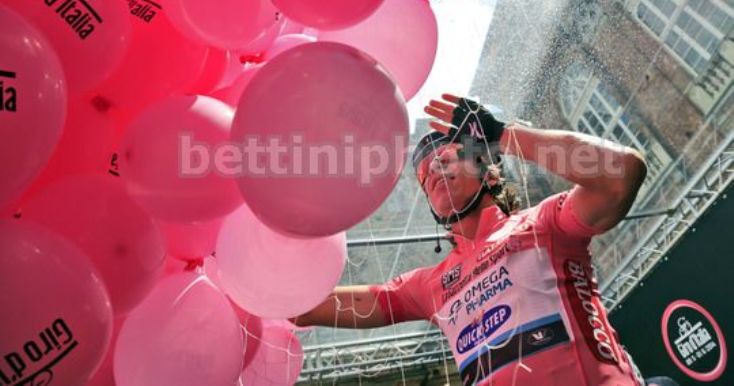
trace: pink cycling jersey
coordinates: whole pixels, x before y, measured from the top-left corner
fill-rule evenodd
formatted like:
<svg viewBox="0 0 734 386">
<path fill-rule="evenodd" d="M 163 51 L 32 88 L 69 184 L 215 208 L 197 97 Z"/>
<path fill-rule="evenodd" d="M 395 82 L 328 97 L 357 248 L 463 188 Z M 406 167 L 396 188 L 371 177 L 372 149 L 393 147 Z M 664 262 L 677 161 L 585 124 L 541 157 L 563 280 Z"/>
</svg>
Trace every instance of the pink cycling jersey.
<svg viewBox="0 0 734 386">
<path fill-rule="evenodd" d="M 616 333 L 608 321 L 592 272 L 588 247 L 591 237 L 599 232 L 582 223 L 576 216 L 566 191 L 547 198 L 538 205 L 508 217 L 495 205 L 482 211 L 475 240 L 469 240 L 457 237 L 455 249 L 438 265 L 414 270 L 399 276 L 385 284 L 371 287 L 385 315 L 390 315 L 394 322 L 426 319 L 437 325 L 448 339 L 464 385 L 581 385 L 585 386 L 638 385 L 627 357 L 621 347 Z"/>
</svg>

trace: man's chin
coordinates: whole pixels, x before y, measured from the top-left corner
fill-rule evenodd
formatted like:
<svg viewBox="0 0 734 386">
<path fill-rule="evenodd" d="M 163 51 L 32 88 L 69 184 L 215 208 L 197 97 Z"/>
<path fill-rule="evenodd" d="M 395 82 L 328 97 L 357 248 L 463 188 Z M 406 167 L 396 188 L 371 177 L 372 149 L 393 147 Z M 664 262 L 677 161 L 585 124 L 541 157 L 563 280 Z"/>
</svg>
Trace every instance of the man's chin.
<svg viewBox="0 0 734 386">
<path fill-rule="evenodd" d="M 434 212 L 440 217 L 444 218 L 449 216 L 454 213 L 455 213 L 450 206 L 436 208 L 434 205 Z"/>
<path fill-rule="evenodd" d="M 443 218 L 448 217 L 452 215 L 461 210 L 468 203 L 461 199 L 453 201 L 447 198 L 448 199 L 439 199 L 431 202 L 433 210 L 438 216 Z"/>
</svg>

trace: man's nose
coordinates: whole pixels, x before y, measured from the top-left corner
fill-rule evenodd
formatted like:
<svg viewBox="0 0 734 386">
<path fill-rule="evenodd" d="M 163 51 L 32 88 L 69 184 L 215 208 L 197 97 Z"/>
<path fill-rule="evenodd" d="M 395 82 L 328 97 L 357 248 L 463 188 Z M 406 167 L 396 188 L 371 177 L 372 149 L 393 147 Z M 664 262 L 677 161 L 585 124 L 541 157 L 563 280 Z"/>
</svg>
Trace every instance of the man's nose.
<svg viewBox="0 0 734 386">
<path fill-rule="evenodd" d="M 432 172 L 441 173 L 448 167 L 451 161 L 451 157 L 448 151 L 444 151 L 438 155 L 433 158 L 430 165 L 430 169 Z"/>
</svg>

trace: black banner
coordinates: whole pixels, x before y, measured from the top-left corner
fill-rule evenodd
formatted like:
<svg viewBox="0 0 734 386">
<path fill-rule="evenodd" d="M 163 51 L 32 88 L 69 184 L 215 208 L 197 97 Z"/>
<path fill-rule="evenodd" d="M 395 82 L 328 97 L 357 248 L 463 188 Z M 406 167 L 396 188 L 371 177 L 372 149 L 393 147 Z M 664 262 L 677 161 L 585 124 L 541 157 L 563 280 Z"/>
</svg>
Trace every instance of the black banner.
<svg viewBox="0 0 734 386">
<path fill-rule="evenodd" d="M 714 206 L 697 221 L 694 227 L 668 255 L 668 260 L 661 263 L 652 272 L 611 315 L 611 321 L 645 377 L 660 376 L 669 376 L 682 385 L 734 385 L 734 364 L 730 363 L 734 341 L 734 199 L 732 195 L 734 190 L 730 187 Z"/>
</svg>

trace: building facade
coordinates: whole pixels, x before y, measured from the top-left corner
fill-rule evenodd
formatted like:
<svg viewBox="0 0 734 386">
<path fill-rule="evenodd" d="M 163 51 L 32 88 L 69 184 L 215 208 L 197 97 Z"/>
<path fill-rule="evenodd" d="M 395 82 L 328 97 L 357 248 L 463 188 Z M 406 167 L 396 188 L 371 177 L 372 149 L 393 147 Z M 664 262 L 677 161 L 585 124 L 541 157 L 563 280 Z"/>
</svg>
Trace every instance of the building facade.
<svg viewBox="0 0 734 386">
<path fill-rule="evenodd" d="M 526 24 L 519 25 L 497 22 L 490 29 L 473 92 L 485 101 L 501 101 L 508 104 L 515 116 L 532 121 L 536 127 L 572 130 L 593 135 L 636 148 L 646 156 L 648 175 L 631 212 L 665 210 L 719 142 L 732 132 L 734 109 L 732 86 L 734 78 L 734 0 L 579 0 L 546 2 L 522 0 L 510 2 L 499 2 L 495 17 L 501 20 L 527 20 Z M 613 270 L 619 256 L 607 257 L 609 246 L 631 245 L 648 221 L 643 217 L 625 222 L 592 243 L 599 275 L 603 281 Z M 529 185 L 545 179 L 551 191 L 529 188 L 536 201 L 548 194 L 568 187 L 567 183 L 540 171 Z"/>
</svg>

